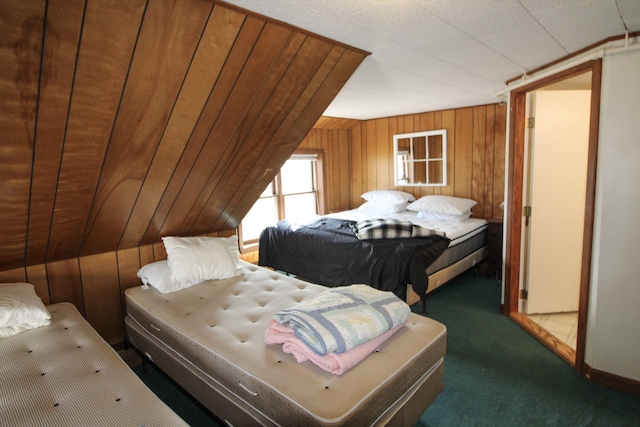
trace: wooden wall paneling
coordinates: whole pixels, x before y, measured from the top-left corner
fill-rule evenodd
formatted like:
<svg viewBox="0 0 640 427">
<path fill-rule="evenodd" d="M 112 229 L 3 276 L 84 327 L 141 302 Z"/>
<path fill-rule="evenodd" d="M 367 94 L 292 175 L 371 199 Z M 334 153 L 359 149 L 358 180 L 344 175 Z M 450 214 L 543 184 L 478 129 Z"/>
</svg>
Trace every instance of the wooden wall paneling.
<svg viewBox="0 0 640 427">
<path fill-rule="evenodd" d="M 162 241 L 159 242 L 152 245 L 153 249 L 153 253 L 154 261 L 164 260 L 167 259 L 167 253 L 164 245 Z"/>
<path fill-rule="evenodd" d="M 133 247 L 139 245 L 177 165 L 198 120 L 204 109 L 210 94 L 232 49 L 246 16 L 221 6 L 215 6 L 212 12 L 196 51 L 183 85 L 177 98 L 176 103 L 163 134 L 144 181 L 119 246 L 120 249 Z"/>
<path fill-rule="evenodd" d="M 125 227 L 170 115 L 212 8 L 212 3 L 197 1 L 184 1 L 173 3 L 157 0 L 149 3 L 143 21 L 112 132 L 90 215 L 82 250 L 82 255 L 102 253 L 118 247 Z"/>
<path fill-rule="evenodd" d="M 211 177 L 227 166 L 238 147 L 238 131 L 247 123 L 252 124 L 251 119 L 247 116 L 252 109 L 252 104 L 257 101 L 256 95 L 260 90 L 266 76 L 291 36 L 291 31 L 279 26 L 267 23 L 259 36 L 247 61 L 241 69 L 236 70 L 236 80 L 220 114 L 189 174 L 185 183 L 189 191 L 182 191 L 177 195 L 174 205 L 170 211 L 161 230 L 161 235 L 172 234 L 188 234 L 190 226 L 202 207 L 197 205 L 203 198 L 203 191 L 209 182 Z"/>
<path fill-rule="evenodd" d="M 390 145 L 389 140 L 389 123 L 387 119 L 376 120 L 376 150 L 377 154 L 376 161 L 376 169 L 378 174 L 377 181 L 377 189 L 387 189 L 391 188 L 393 181 L 390 180 L 389 157 L 393 155 L 389 148 Z"/>
<path fill-rule="evenodd" d="M 351 163 L 351 207 L 358 207 L 361 202 L 360 195 L 365 191 L 382 188 L 394 188 L 413 193 L 417 197 L 432 194 L 454 195 L 461 197 L 473 198 L 478 201 L 478 209 L 474 209 L 474 216 L 491 218 L 504 197 L 504 174 L 505 132 L 506 109 L 502 106 L 491 105 L 447 110 L 364 121 L 359 127 L 352 128 L 351 143 L 352 156 Z M 448 134 L 447 186 L 433 187 L 394 186 L 392 151 L 392 145 L 390 141 L 386 153 L 382 154 L 384 128 L 387 128 L 389 142 L 395 133 L 405 133 L 439 129 L 446 129 Z M 382 174 L 386 175 L 386 181 L 379 178 Z M 381 182 L 389 182 L 387 187 L 382 186 Z M 381 173 L 381 166 L 386 169 Z"/>
<path fill-rule="evenodd" d="M 496 214 L 494 203 L 494 176 L 495 146 L 495 132 L 496 110 L 495 105 L 488 105 L 486 108 L 486 112 L 485 139 L 486 143 L 484 148 L 485 152 L 484 177 L 485 194 L 484 201 L 484 217 L 494 218 Z"/>
<path fill-rule="evenodd" d="M 447 129 L 447 185 L 441 188 L 439 194 L 453 196 L 454 194 L 454 189 L 455 175 L 454 175 L 456 143 L 456 110 L 446 110 L 442 112 L 440 129 Z"/>
<path fill-rule="evenodd" d="M 350 139 L 350 131 L 340 130 L 336 132 L 339 139 L 338 147 L 339 151 L 340 177 L 339 181 L 340 187 L 340 201 L 339 210 L 345 210 L 350 208 L 350 199 L 349 182 L 351 174 L 350 163 L 349 157 L 351 152 L 350 147 L 351 142 Z"/>
<path fill-rule="evenodd" d="M 473 107 L 472 161 L 471 190 L 471 198 L 478 203 L 473 209 L 474 216 L 484 218 L 486 201 L 487 197 L 485 182 L 485 167 L 486 155 L 485 151 L 486 143 L 486 106 Z"/>
<path fill-rule="evenodd" d="M 366 152 L 363 146 L 362 137 L 362 125 L 359 125 L 351 130 L 351 142 L 350 146 L 351 150 L 350 158 L 351 160 L 350 201 L 349 208 L 355 208 L 360 206 L 362 200 L 360 196 L 363 194 L 364 172 L 362 161 L 364 157 L 363 152 Z"/>
<path fill-rule="evenodd" d="M 86 316 L 79 262 L 77 258 L 70 259 L 52 262 L 46 264 L 50 298 L 51 303 L 64 302 L 72 302 L 82 315 Z"/>
<path fill-rule="evenodd" d="M 154 249 L 153 245 L 144 245 L 137 248 L 139 256 L 141 266 L 151 263 L 157 260 L 154 256 Z"/>
<path fill-rule="evenodd" d="M 130 248 L 128 249 L 116 251 L 120 299 L 120 304 L 123 315 L 126 313 L 126 306 L 124 292 L 131 287 L 139 286 L 141 283 L 140 279 L 137 277 L 137 273 L 142 265 L 148 264 L 148 262 L 144 264 L 141 263 L 141 258 L 139 248 Z"/>
<path fill-rule="evenodd" d="M 87 320 L 105 340 L 111 344 L 121 342 L 124 335 L 123 315 L 116 251 L 94 255 L 81 257 L 79 260 L 86 315 Z"/>
<path fill-rule="evenodd" d="M 71 93 L 84 10 L 84 0 L 67 1 L 63 0 L 53 0 L 48 2 L 43 46 L 37 121 L 34 150 L 29 215 L 29 225 L 26 256 L 26 265 L 45 264 L 46 254 L 55 198 L 56 186 L 61 160 Z"/>
<path fill-rule="evenodd" d="M 263 20 L 247 17 L 244 22 L 217 80 L 210 94 L 205 107 L 174 170 L 151 221 L 148 226 L 141 243 L 150 244 L 159 241 L 161 236 L 176 233 L 178 226 L 174 226 L 176 231 L 171 230 L 171 226 L 165 223 L 173 206 L 182 190 L 185 186 L 195 164 L 202 152 L 203 161 L 207 162 L 210 169 L 219 158 L 224 142 L 218 141 L 209 145 L 208 150 L 203 151 L 205 144 L 213 128 L 220 118 L 221 113 L 238 77 L 239 72 L 247 61 L 258 38 L 265 24 Z"/>
<path fill-rule="evenodd" d="M 265 82 L 256 94 L 244 125 L 233 138 L 238 140 L 238 144 L 231 160 L 224 168 L 220 168 L 209 178 L 207 196 L 195 222 L 202 225 L 213 224 L 207 231 L 212 231 L 236 228 L 250 207 L 245 201 L 255 201 L 266 183 L 254 186 L 247 185 L 261 175 L 262 167 L 258 166 L 261 158 L 268 157 L 278 142 L 274 137 L 285 120 L 291 108 L 296 104 L 297 96 L 301 94 L 317 69 L 322 63 L 331 48 L 328 44 L 293 32 L 270 72 L 265 75 Z M 226 205 L 220 202 L 226 198 Z M 193 227 L 186 223 L 190 231 Z"/>
<path fill-rule="evenodd" d="M 454 194 L 460 197 L 472 198 L 472 175 L 473 137 L 473 108 L 456 109 L 455 130 L 456 128 L 454 159 Z"/>
<path fill-rule="evenodd" d="M 390 153 L 387 160 L 387 165 L 390 175 L 389 181 L 391 190 L 391 188 L 401 191 L 405 191 L 416 195 L 414 190 L 418 187 L 405 186 L 395 187 L 395 161 L 394 135 L 406 133 L 405 120 L 404 122 L 403 116 L 397 116 L 395 117 L 391 117 L 387 119 L 388 134 L 387 138 L 390 144 L 389 153 Z"/>
<path fill-rule="evenodd" d="M 47 256 L 48 261 L 77 257 L 80 251 L 87 222 L 113 126 L 145 6 L 145 0 L 134 0 L 126 2 L 89 2 L 87 6 L 78 59 L 61 165 Z"/>
<path fill-rule="evenodd" d="M 48 283 L 47 272 L 45 264 L 35 265 L 26 267 L 26 282 L 33 284 L 37 295 L 42 299 L 45 305 L 50 304 L 49 285 Z"/>
<path fill-rule="evenodd" d="M 29 282 L 26 273 L 25 268 L 17 268 L 15 269 L 0 271 L 0 283 L 10 283 L 25 282 Z"/>
<path fill-rule="evenodd" d="M 366 123 L 366 130 L 367 138 L 365 141 L 365 145 L 367 149 L 367 157 L 366 168 L 367 176 L 366 187 L 362 190 L 365 192 L 378 189 L 379 188 L 379 184 L 377 180 L 378 175 L 377 170 L 377 133 L 376 129 L 377 125 L 377 120 L 371 120 Z"/>
<path fill-rule="evenodd" d="M 0 194 L 0 234 L 3 240 L 0 252 L 0 269 L 11 269 L 24 266 L 25 246 L 27 237 L 29 197 L 36 118 L 40 62 L 45 5 L 44 0 L 30 2 L 0 2 L 0 128 L 3 134 L 0 143 L 0 157 L 3 163 L 0 169 L 0 180 L 2 187 Z"/>
<path fill-rule="evenodd" d="M 505 201 L 505 182 L 506 178 L 505 163 L 505 157 L 506 149 L 505 145 L 506 137 L 506 122 L 507 110 L 506 106 L 500 105 L 495 105 L 496 111 L 494 125 L 495 130 L 493 144 L 494 148 L 493 153 L 494 158 L 493 165 L 493 198 L 492 202 L 493 206 L 493 216 L 504 217 L 504 211 L 499 205 Z"/>
<path fill-rule="evenodd" d="M 290 156 L 300 144 L 320 115 L 326 108 L 365 56 L 362 52 L 346 50 L 341 47 L 332 46 L 322 62 L 316 67 L 310 67 L 308 71 L 313 71 L 312 75 L 298 96 L 291 96 L 293 103 L 289 108 L 285 108 L 285 117 L 278 128 L 272 136 L 267 145 L 263 145 L 263 151 L 254 164 L 251 173 L 241 184 L 236 191 L 236 195 L 242 195 L 242 199 L 227 217 L 232 218 L 232 222 L 215 221 L 213 230 L 223 228 L 230 228 L 234 221 L 240 221 L 253 204 L 260 191 L 273 177 L 280 167 Z M 266 173 L 271 167 L 275 167 L 270 173 Z M 297 79 L 303 83 L 306 79 Z"/>
<path fill-rule="evenodd" d="M 226 145 L 214 167 L 210 169 L 210 173 L 202 172 L 203 181 L 199 191 L 190 208 L 185 214 L 179 228 L 179 234 L 200 234 L 208 232 L 222 211 L 232 211 L 232 198 L 238 186 L 246 176 L 247 165 L 252 163 L 257 150 L 255 148 L 263 141 L 257 141 L 254 145 L 249 139 L 252 131 L 263 132 L 263 136 L 269 134 L 268 130 L 262 127 L 258 122 L 262 111 L 286 69 L 289 62 L 303 41 L 303 36 L 267 23 L 257 43 L 252 56 L 239 77 L 236 88 L 222 113 L 220 122 L 207 142 L 208 146 L 219 141 L 226 141 Z M 208 200 L 215 198 L 213 212 L 206 212 Z M 205 221 L 199 219 L 203 213 L 209 215 Z M 250 93 L 245 87 L 254 86 Z M 223 206 L 217 211 L 220 201 Z M 214 227 L 219 230 L 225 225 Z M 235 228 L 237 222 L 229 227 Z M 247 145 L 252 146 L 243 151 Z"/>
</svg>

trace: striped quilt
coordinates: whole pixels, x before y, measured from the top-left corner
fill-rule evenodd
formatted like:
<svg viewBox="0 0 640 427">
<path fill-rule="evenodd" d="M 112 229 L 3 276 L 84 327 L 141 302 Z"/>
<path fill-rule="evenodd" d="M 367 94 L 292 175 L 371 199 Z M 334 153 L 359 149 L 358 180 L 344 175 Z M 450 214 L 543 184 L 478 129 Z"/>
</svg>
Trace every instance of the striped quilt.
<svg viewBox="0 0 640 427">
<path fill-rule="evenodd" d="M 288 326 L 294 331 L 294 335 L 317 354 L 341 353 L 350 350 L 379 336 L 390 330 L 406 323 L 410 312 L 409 306 L 391 292 L 377 290 L 367 285 L 352 285 L 329 289 L 308 300 L 299 303 L 274 315 L 274 321 Z"/>
<path fill-rule="evenodd" d="M 435 235 L 440 235 L 444 237 L 444 233 L 426 228 L 416 225 L 409 221 L 405 221 L 394 219 L 372 219 L 362 220 L 355 223 L 355 233 L 359 240 L 384 239 L 411 238 L 412 237 L 423 237 Z"/>
</svg>

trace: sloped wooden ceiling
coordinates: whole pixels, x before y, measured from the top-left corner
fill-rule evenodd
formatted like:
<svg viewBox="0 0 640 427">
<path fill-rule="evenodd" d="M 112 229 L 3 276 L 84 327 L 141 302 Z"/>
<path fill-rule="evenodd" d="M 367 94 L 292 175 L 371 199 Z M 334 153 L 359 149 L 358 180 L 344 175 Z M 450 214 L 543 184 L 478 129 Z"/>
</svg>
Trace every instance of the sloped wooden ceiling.
<svg viewBox="0 0 640 427">
<path fill-rule="evenodd" d="M 311 34 L 219 2 L 197 0 L 0 0 L 0 228 L 0 268 L 7 269 L 107 252 L 157 242 L 165 235 L 194 235 L 234 229 L 280 167 L 298 145 L 367 53 Z"/>
</svg>

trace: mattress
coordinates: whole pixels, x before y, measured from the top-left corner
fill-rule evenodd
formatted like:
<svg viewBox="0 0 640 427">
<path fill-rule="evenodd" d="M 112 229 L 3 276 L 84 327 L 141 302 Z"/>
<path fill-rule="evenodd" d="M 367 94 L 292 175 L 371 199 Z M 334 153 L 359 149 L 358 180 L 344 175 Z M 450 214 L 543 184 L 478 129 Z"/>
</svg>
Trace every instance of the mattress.
<svg viewBox="0 0 640 427">
<path fill-rule="evenodd" d="M 162 294 L 151 288 L 136 287 L 126 290 L 127 316 L 125 320 L 129 341 L 228 425 L 364 426 L 369 425 L 414 425 L 430 404 L 443 389 L 443 361 L 446 343 L 446 328 L 438 322 L 412 313 L 409 322 L 375 352 L 341 376 L 329 374 L 310 362 L 297 363 L 292 355 L 282 352 L 281 346 L 269 346 L 264 343 L 264 332 L 275 313 L 327 289 L 322 287 L 243 262 L 245 273 L 237 278 L 204 282 L 174 293 Z"/>
<path fill-rule="evenodd" d="M 431 220 L 419 218 L 417 212 L 408 210 L 396 213 L 385 214 L 385 218 L 394 219 L 405 221 L 410 221 L 414 224 L 427 228 L 443 232 L 451 241 L 449 246 L 455 246 L 480 233 L 488 228 L 488 223 L 486 219 L 470 218 L 460 222 L 452 221 L 445 221 Z M 357 221 L 379 217 L 374 214 L 356 209 L 342 211 L 326 215 L 333 218 Z"/>
<path fill-rule="evenodd" d="M 187 426 L 176 414 L 148 389 L 111 347 L 107 344 L 70 303 L 60 303 L 46 306 L 52 317 L 51 325 L 34 329 L 0 340 L 0 397 L 0 426 Z"/>
</svg>

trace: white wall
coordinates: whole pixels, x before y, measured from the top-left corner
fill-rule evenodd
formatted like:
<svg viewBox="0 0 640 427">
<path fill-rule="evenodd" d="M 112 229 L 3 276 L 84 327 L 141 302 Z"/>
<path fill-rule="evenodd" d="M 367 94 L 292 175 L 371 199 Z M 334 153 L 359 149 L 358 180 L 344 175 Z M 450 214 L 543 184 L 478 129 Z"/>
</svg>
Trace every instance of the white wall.
<svg viewBox="0 0 640 427">
<path fill-rule="evenodd" d="M 640 51 L 636 51 L 604 57 L 603 63 L 602 95 L 597 177 L 594 245 L 589 315 L 588 319 L 585 361 L 593 369 L 640 381 L 640 224 L 640 108 Z"/>
</svg>

